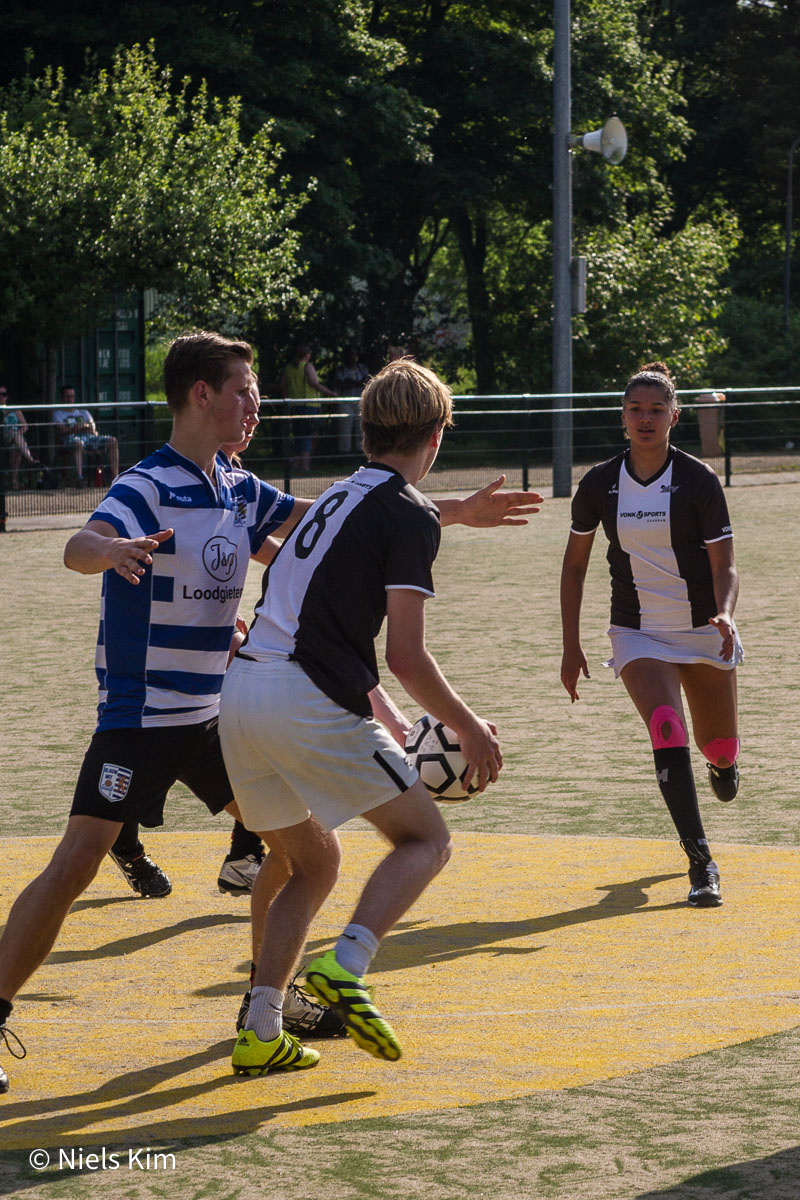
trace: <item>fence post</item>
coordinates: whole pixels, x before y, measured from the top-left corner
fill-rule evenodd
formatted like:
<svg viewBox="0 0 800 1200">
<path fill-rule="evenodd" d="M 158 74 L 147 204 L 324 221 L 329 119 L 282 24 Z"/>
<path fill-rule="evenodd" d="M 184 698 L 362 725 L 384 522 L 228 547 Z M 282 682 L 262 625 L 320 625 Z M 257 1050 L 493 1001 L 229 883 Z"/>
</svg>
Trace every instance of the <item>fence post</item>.
<svg viewBox="0 0 800 1200">
<path fill-rule="evenodd" d="M 722 415 L 722 432 L 724 448 L 725 476 L 725 487 L 731 487 L 732 462 L 731 441 L 726 409 L 722 406 L 721 417 Z"/>
</svg>

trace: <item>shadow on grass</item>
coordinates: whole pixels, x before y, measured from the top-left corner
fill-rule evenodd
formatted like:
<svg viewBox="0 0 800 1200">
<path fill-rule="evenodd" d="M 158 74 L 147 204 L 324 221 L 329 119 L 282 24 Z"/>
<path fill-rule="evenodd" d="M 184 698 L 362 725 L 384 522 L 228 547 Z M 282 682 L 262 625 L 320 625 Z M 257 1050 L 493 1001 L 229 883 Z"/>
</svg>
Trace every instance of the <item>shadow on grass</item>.
<svg viewBox="0 0 800 1200">
<path fill-rule="evenodd" d="M 80 962 L 124 956 L 139 950 L 145 949 L 186 933 L 232 924 L 250 924 L 250 917 L 248 913 L 244 915 L 209 915 L 189 918 L 158 930 L 146 931 L 127 938 L 118 939 L 92 949 L 53 951 L 44 962 L 49 964 Z"/>
<path fill-rule="evenodd" d="M 370 973 L 374 974 L 407 968 L 410 956 L 420 965 L 457 959 L 461 957 L 481 953 L 493 946 L 495 955 L 535 953 L 540 947 L 503 947 L 500 943 L 521 938 L 530 938 L 572 926 L 640 913 L 644 915 L 688 907 L 684 901 L 650 906 L 646 889 L 659 883 L 684 877 L 680 872 L 642 877 L 634 880 L 602 885 L 596 889 L 606 893 L 595 905 L 586 905 L 572 910 L 512 921 L 491 920 L 429 925 L 423 929 L 391 934 L 387 939 Z M 534 880 L 531 889 L 541 886 Z"/>
<path fill-rule="evenodd" d="M 800 1194 L 800 1146 L 795 1146 L 762 1158 L 716 1168 L 691 1177 L 672 1187 L 639 1194 L 635 1200 L 766 1200 L 795 1200 Z"/>
<path fill-rule="evenodd" d="M 198 1137 L 214 1143 L 247 1133 L 283 1114 L 301 1110 L 333 1107 L 373 1096 L 373 1091 L 343 1092 L 270 1105 L 264 1079 L 232 1075 L 229 1062 L 233 1038 L 227 1038 L 196 1053 L 144 1069 L 124 1073 L 91 1090 L 36 1101 L 2 1102 L 4 1149 L 46 1147 L 53 1163 L 60 1150 L 73 1151 L 77 1141 L 84 1147 L 114 1144 L 114 1149 L 147 1146 L 162 1153 L 169 1142 Z M 155 1114 L 199 1096 L 207 1096 L 227 1088 L 237 1088 L 236 1105 L 228 1112 L 158 1121 Z M 225 1062 L 224 1073 L 214 1080 L 196 1084 L 178 1085 L 154 1093 L 153 1088 L 215 1061 Z M 101 1121 L 105 1124 L 142 1115 L 142 1124 L 116 1132 L 82 1133 L 85 1128 Z M 253 1108 L 239 1108 L 242 1087 L 252 1089 Z M 46 1179 L 51 1180 L 64 1173 L 47 1171 Z M 30 1172 L 41 1181 L 43 1175 Z"/>
</svg>

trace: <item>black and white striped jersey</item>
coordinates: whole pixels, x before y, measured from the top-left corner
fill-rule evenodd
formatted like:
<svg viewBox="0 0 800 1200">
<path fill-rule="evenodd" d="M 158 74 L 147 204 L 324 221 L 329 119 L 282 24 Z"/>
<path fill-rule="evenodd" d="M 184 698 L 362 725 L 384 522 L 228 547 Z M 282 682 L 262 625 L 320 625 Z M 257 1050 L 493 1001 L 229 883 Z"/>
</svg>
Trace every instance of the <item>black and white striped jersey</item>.
<svg viewBox="0 0 800 1200">
<path fill-rule="evenodd" d="M 432 565 L 439 548 L 440 524 L 437 508 L 392 468 L 373 462 L 323 493 L 287 539 L 265 573 L 262 597 L 256 608 L 256 616 L 240 654 L 256 660 L 287 658 L 297 661 L 317 687 L 342 707 L 364 717 L 371 715 L 369 693 L 379 681 L 374 642 L 386 613 L 386 590 L 396 588 L 412 589 L 433 596 Z"/>
<path fill-rule="evenodd" d="M 611 624 L 630 628 L 679 631 L 703 626 L 717 611 L 706 545 L 733 536 L 724 492 L 716 473 L 706 464 L 671 446 L 665 465 L 655 476 L 644 482 L 632 475 L 628 451 L 592 468 L 579 483 L 572 505 L 572 532 L 584 535 L 593 532 L 601 522 L 609 542 L 607 557 L 612 581 Z"/>
</svg>

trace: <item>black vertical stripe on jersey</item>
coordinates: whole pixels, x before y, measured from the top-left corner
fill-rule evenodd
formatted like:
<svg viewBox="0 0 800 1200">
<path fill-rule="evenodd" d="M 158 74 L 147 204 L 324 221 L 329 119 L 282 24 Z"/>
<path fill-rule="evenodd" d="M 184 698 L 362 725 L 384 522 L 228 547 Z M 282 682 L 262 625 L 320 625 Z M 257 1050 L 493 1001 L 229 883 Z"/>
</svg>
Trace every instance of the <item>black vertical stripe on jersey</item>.
<svg viewBox="0 0 800 1200">
<path fill-rule="evenodd" d="M 704 539 L 708 536 L 715 539 L 729 520 L 724 493 L 716 474 L 703 463 L 684 453 L 676 452 L 672 478 L 675 489 L 670 498 L 671 541 L 679 572 L 686 584 L 693 628 L 703 627 L 717 611 L 712 574 Z"/>
</svg>

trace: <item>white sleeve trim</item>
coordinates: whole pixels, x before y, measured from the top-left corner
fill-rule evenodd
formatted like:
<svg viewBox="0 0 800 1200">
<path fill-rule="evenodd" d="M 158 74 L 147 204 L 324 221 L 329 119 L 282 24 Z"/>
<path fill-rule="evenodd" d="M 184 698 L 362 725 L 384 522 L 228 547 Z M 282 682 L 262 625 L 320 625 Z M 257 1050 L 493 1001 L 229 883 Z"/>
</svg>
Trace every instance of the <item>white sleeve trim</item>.
<svg viewBox="0 0 800 1200">
<path fill-rule="evenodd" d="M 427 596 L 435 597 L 435 592 L 429 590 L 415 585 L 405 584 L 401 584 L 399 585 L 385 585 L 385 590 L 408 590 L 417 591 Z"/>
<path fill-rule="evenodd" d="M 588 536 L 596 533 L 598 526 L 595 526 L 593 529 L 585 531 L 578 530 L 573 527 L 570 528 L 570 532 L 575 534 L 579 536 Z"/>
<path fill-rule="evenodd" d="M 717 538 L 711 539 L 704 539 L 704 545 L 713 544 L 720 541 L 725 540 L 729 540 L 733 538 L 733 532 L 729 532 L 731 533 L 724 534 Z"/>
</svg>

